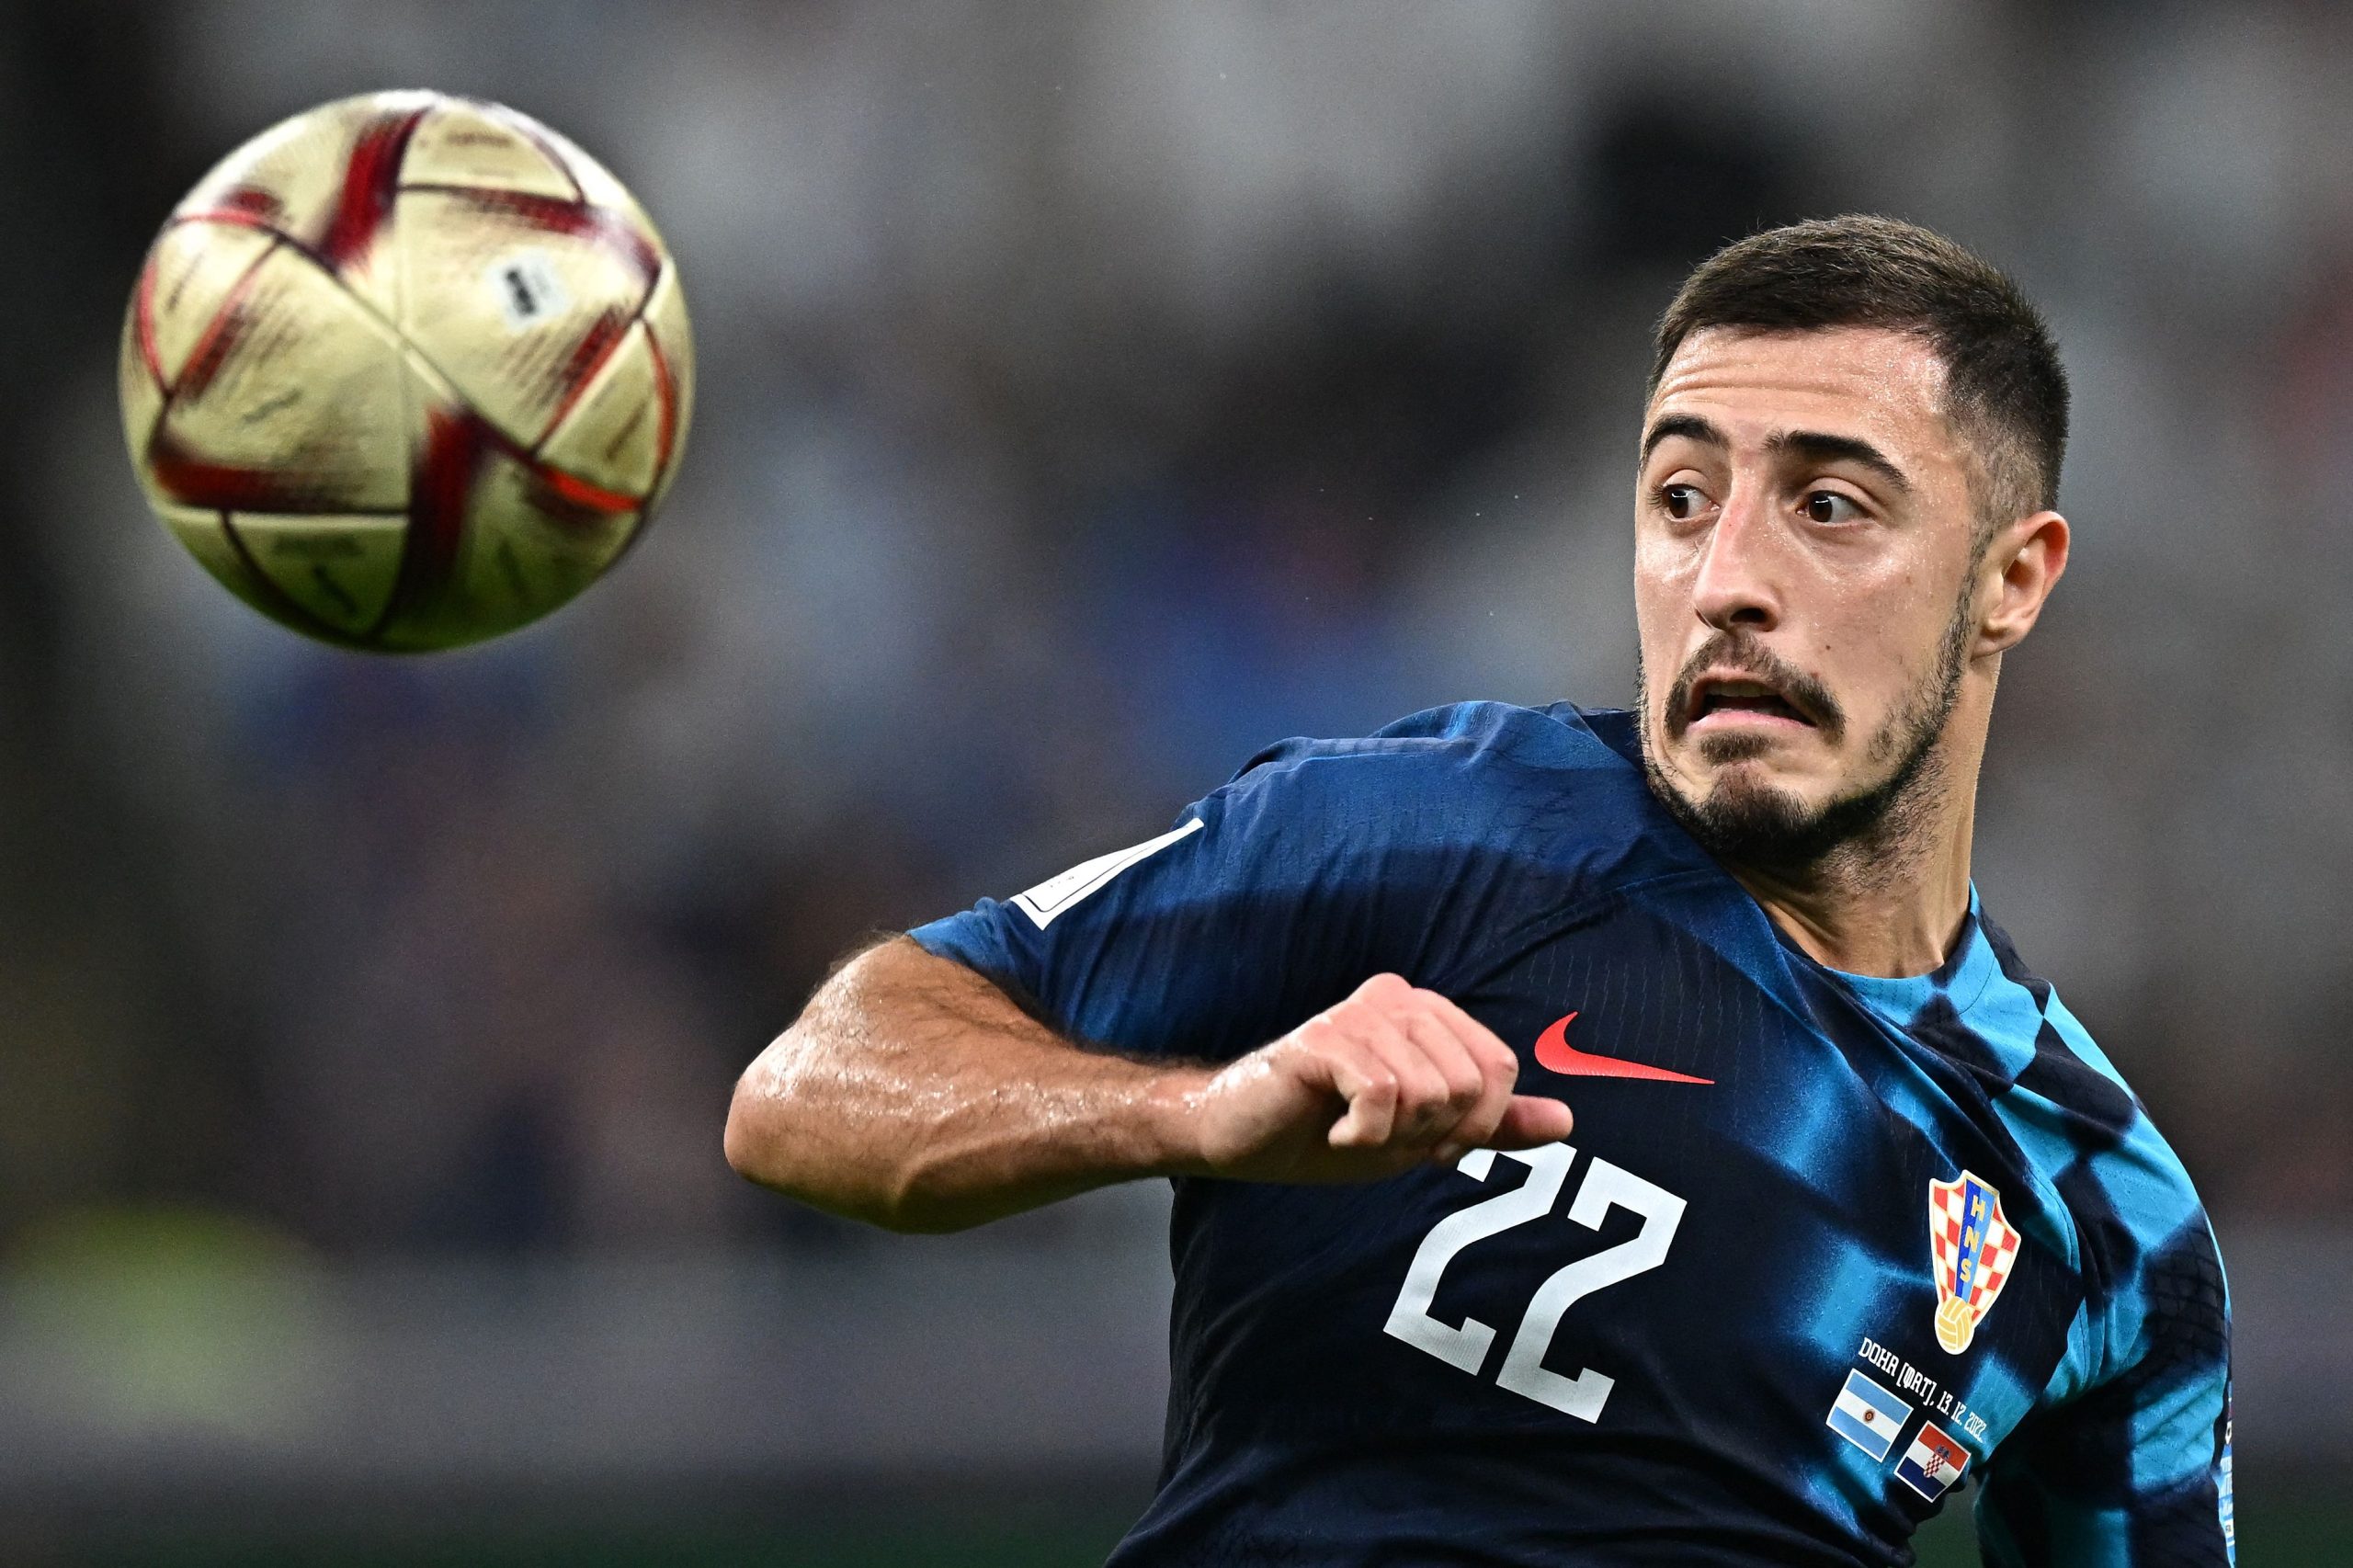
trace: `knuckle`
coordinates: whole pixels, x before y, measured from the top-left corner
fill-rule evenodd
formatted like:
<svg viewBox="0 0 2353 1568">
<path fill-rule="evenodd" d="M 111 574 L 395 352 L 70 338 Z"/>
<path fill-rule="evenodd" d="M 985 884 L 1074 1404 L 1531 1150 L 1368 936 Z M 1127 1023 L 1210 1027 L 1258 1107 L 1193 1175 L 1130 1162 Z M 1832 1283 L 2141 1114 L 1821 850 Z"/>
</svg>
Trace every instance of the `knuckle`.
<svg viewBox="0 0 2353 1568">
<path fill-rule="evenodd" d="M 1351 1058 L 1362 1051 L 1358 1031 L 1348 1027 L 1345 1019 L 1324 1019 L 1324 1026 L 1304 1036 L 1304 1042 L 1320 1056 L 1329 1059 Z"/>
<path fill-rule="evenodd" d="M 1316 1046 L 1327 1042 L 1336 1037 L 1339 1031 L 1331 1010 L 1312 1017 L 1293 1031 L 1292 1038 L 1306 1045 Z"/>
</svg>

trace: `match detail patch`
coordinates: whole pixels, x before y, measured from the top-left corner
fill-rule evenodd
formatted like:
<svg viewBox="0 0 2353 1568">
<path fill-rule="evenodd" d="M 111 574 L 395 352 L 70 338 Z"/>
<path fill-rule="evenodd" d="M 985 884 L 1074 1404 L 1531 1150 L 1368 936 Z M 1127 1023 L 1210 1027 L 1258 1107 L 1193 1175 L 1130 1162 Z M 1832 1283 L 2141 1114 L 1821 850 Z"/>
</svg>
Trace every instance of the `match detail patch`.
<svg viewBox="0 0 2353 1568">
<path fill-rule="evenodd" d="M 1851 1370 L 1826 1419 L 1826 1425 L 1871 1458 L 1874 1462 L 1884 1461 L 1914 1407 L 1871 1379 L 1858 1371 Z"/>
<path fill-rule="evenodd" d="M 1170 832 L 1138 845 L 1083 862 L 1015 896 L 1010 902 L 1024 912 L 1041 931 L 1056 918 L 1100 889 L 1125 869 L 1202 829 L 1204 822 L 1196 816 Z"/>
</svg>

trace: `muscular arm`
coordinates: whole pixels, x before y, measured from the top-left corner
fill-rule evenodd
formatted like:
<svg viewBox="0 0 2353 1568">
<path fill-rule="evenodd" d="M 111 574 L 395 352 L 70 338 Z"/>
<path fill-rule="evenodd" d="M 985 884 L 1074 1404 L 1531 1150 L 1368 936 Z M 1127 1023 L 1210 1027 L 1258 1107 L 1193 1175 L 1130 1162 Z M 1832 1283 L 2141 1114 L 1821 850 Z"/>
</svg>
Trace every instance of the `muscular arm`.
<svg viewBox="0 0 2353 1568">
<path fill-rule="evenodd" d="M 1126 1178 L 1177 1173 L 1295 1181 L 1370 1180 L 1428 1161 L 1451 1161 L 1470 1147 L 1525 1148 L 1566 1135 L 1570 1114 L 1558 1101 L 1513 1095 L 1518 1062 L 1509 1048 L 1446 999 L 1384 974 L 1281 1039 L 1220 1069 L 1142 1063 L 1079 1048 L 1029 1017 L 982 975 L 899 937 L 862 953 L 821 987 L 799 1018 L 741 1077 L 724 1134 L 729 1163 L 745 1176 L 829 1210 L 901 1231 L 958 1230 Z"/>
<path fill-rule="evenodd" d="M 1162 1069 L 1075 1048 L 1025 1014 L 992 983 L 971 970 L 899 937 L 861 953 L 816 992 L 799 1019 L 750 1065 L 736 1087 L 724 1137 L 728 1161 L 742 1175 L 828 1210 L 903 1231 L 942 1231 L 982 1222 L 1120 1179 L 1182 1168 L 1182 1097 L 1208 1074 Z"/>
</svg>

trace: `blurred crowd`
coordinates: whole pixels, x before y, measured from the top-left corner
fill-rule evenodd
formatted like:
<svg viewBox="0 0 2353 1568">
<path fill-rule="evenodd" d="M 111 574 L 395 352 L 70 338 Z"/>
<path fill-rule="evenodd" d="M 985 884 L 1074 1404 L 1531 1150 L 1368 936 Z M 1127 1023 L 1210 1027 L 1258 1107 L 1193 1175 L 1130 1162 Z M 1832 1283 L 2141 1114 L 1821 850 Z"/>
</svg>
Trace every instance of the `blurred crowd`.
<svg viewBox="0 0 2353 1568">
<path fill-rule="evenodd" d="M 1800 215 L 1883 210 L 1944 229 L 2013 269 L 2051 312 L 2076 383 L 2076 436 L 2063 495 L 2078 553 L 2053 612 L 2006 669 L 1980 812 L 1982 894 L 2145 1096 L 2221 1216 L 2338 1213 L 2353 1183 L 2334 1135 L 2352 1108 L 2352 886 L 2353 537 L 2333 505 L 2353 476 L 2353 14 L 2333 6 L 1698 0 L 1264 6 L 1238 0 L 795 5 L 212 1 L 17 9 L 0 28 L 0 169 L 18 226 L 6 403 L 18 448 L 0 516 L 0 1247 L 127 1204 L 223 1210 L 323 1252 L 856 1243 L 850 1231 L 740 1188 L 718 1155 L 730 1082 L 843 949 L 1153 834 L 1273 738 L 1356 733 L 1437 701 L 1631 699 L 1630 473 L 1648 327 L 1685 269 L 1723 239 Z M 420 85 L 501 98 L 564 130 L 635 187 L 679 257 L 700 345 L 699 416 L 667 512 L 614 577 L 541 627 L 475 653 L 399 661 L 313 648 L 236 606 L 144 517 L 114 424 L 112 334 L 150 228 L 212 159 L 272 119 L 347 91 Z"/>
</svg>

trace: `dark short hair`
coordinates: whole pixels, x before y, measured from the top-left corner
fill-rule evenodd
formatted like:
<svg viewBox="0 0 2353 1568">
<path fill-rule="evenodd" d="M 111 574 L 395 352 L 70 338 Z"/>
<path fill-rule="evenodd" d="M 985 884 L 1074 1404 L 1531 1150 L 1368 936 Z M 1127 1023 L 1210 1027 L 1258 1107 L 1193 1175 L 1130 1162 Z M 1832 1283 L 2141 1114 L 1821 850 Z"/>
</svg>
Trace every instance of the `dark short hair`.
<svg viewBox="0 0 2353 1568">
<path fill-rule="evenodd" d="M 1711 327 L 1794 333 L 1859 325 L 1915 334 L 1934 348 L 1946 369 L 1946 415 L 1982 459 L 1987 492 L 1977 498 L 1988 528 L 2054 505 L 2067 435 L 2069 391 L 2052 335 L 2041 315 L 2006 275 L 1961 245 L 1924 227 L 1879 215 L 1848 215 L 1776 227 L 1730 244 L 1701 263 L 1686 280 L 1657 324 L 1648 392 L 1654 392 L 1673 355 L 1689 335 Z"/>
</svg>

